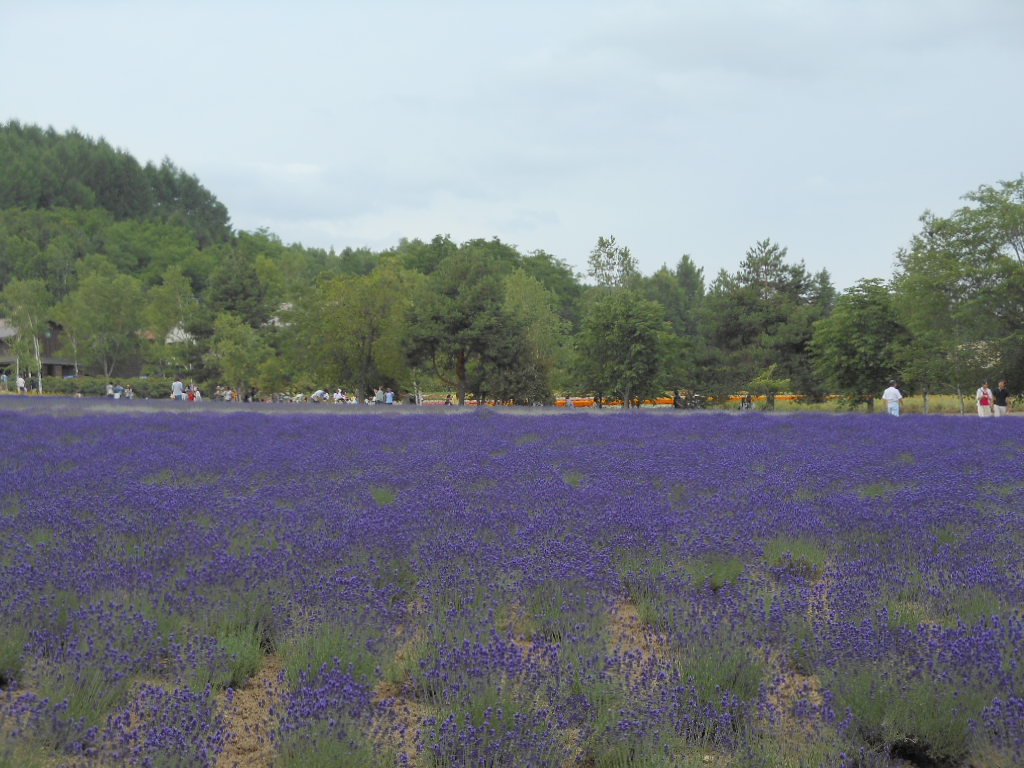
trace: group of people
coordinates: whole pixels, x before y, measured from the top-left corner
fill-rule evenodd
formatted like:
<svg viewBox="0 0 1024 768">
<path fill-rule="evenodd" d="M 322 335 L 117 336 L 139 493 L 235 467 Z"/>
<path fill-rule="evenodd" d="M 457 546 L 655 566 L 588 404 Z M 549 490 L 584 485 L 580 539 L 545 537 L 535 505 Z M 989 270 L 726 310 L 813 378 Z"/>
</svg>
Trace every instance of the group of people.
<svg viewBox="0 0 1024 768">
<path fill-rule="evenodd" d="M 1005 380 L 1000 380 L 996 389 L 990 389 L 987 381 L 982 383 L 976 392 L 976 401 L 979 417 L 998 417 L 1006 415 L 1009 411 L 1009 401 L 1010 393 L 1007 388 Z"/>
<path fill-rule="evenodd" d="M 283 397 L 283 401 L 298 403 L 309 402 L 343 404 L 390 405 L 406 402 L 414 405 L 418 403 L 417 396 L 412 393 L 407 394 L 405 402 L 391 387 L 379 386 L 373 388 L 373 394 L 362 399 L 359 394 L 351 393 L 339 387 L 332 393 L 325 389 L 318 389 L 308 395 L 303 393 L 293 394 L 288 394 Z M 452 396 L 448 394 L 445 401 L 445 405 L 453 405 Z"/>
<path fill-rule="evenodd" d="M 28 389 L 26 379 L 20 374 L 16 377 L 15 384 L 15 391 L 19 394 L 28 394 Z M 5 392 L 9 391 L 9 379 L 7 373 L 0 373 L 0 390 Z"/>
<path fill-rule="evenodd" d="M 170 398 L 174 400 L 185 400 L 195 402 L 204 400 L 200 388 L 194 384 L 187 385 L 183 383 L 180 377 L 177 377 L 171 385 L 171 391 Z M 218 385 L 215 390 L 213 396 L 215 400 L 233 401 L 238 399 L 237 395 L 231 388 Z"/>
<path fill-rule="evenodd" d="M 178 400 L 202 401 L 202 394 L 198 387 L 194 385 L 185 385 L 178 376 L 171 385 L 171 399 Z"/>
<path fill-rule="evenodd" d="M 318 389 L 309 396 L 309 401 L 314 402 L 332 402 L 335 404 L 343 404 L 353 402 L 357 402 L 357 398 L 350 398 L 349 394 L 341 388 L 337 388 L 333 394 L 324 389 Z M 306 399 L 304 395 L 300 394 L 292 398 L 296 402 L 301 402 Z"/>
<path fill-rule="evenodd" d="M 975 398 L 979 417 L 998 417 L 1008 415 L 1010 408 L 1010 393 L 1005 380 L 1000 380 L 996 389 L 991 389 L 987 381 L 983 382 L 976 392 Z M 896 385 L 896 381 L 890 381 L 889 386 L 883 393 L 882 398 L 886 405 L 888 413 L 895 416 L 899 416 L 901 402 L 904 397 Z"/>
<path fill-rule="evenodd" d="M 123 386 L 119 383 L 112 382 L 108 382 L 106 386 L 105 396 L 114 399 L 135 399 L 135 394 L 131 385 Z"/>
</svg>

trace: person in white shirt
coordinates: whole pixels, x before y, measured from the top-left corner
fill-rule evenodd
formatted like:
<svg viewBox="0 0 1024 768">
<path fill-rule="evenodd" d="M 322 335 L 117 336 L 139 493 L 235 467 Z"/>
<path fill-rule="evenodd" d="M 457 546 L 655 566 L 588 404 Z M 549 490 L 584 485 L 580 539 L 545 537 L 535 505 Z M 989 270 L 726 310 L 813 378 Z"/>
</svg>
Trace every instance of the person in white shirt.
<svg viewBox="0 0 1024 768">
<path fill-rule="evenodd" d="M 976 400 L 979 417 L 987 417 L 992 415 L 993 411 L 993 394 L 986 380 L 976 392 Z"/>
<path fill-rule="evenodd" d="M 171 387 L 171 398 L 177 400 L 184 400 L 184 386 L 180 378 L 176 378 Z"/>
<path fill-rule="evenodd" d="M 903 396 L 897 387 L 895 381 L 890 381 L 889 387 L 883 392 L 882 398 L 886 405 L 888 413 L 898 417 L 900 413 L 900 403 L 903 398 Z"/>
</svg>

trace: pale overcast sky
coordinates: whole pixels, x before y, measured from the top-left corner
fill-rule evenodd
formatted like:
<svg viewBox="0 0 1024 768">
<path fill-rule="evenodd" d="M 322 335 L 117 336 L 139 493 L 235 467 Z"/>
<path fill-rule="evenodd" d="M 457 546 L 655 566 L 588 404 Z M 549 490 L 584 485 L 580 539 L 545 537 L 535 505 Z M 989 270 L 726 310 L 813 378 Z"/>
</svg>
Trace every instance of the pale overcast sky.
<svg viewBox="0 0 1024 768">
<path fill-rule="evenodd" d="M 447 0 L 284 1 L 0 0 L 0 119 L 77 130 L 131 152 L 142 162 L 167 158 L 194 175 L 226 205 L 238 229 L 266 227 L 285 241 L 323 248 L 391 247 L 403 237 L 499 238 L 527 252 L 542 248 L 582 270 L 599 235 L 613 235 L 632 250 L 646 275 L 688 253 L 711 280 L 721 267 L 733 272 L 754 242 L 770 237 L 814 272 L 826 267 L 840 289 L 863 277 L 889 277 L 895 250 L 911 238 L 925 209 L 948 215 L 967 191 L 1024 173 L 1024 2 L 1020 0 L 720 0 L 451 2 Z"/>
</svg>

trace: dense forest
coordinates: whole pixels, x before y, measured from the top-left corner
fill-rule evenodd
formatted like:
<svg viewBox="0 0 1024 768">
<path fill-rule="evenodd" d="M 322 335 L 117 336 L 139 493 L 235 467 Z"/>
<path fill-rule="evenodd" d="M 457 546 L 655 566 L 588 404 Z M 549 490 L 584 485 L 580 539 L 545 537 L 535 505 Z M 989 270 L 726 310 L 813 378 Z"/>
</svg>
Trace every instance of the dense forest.
<svg viewBox="0 0 1024 768">
<path fill-rule="evenodd" d="M 381 252 L 360 248 L 328 251 L 283 243 L 271 231 L 233 231 L 227 209 L 198 180 L 168 161 L 144 165 L 102 140 L 11 122 L 0 126 L 0 313 L 18 333 L 9 339 L 9 357 L 20 370 L 39 371 L 42 337 L 59 337 L 64 355 L 84 374 L 99 376 L 182 376 L 206 387 L 216 383 L 264 393 L 342 387 L 360 394 L 379 384 L 399 391 L 444 390 L 519 403 L 548 402 L 556 392 L 613 396 L 627 401 L 679 388 L 719 396 L 745 391 L 768 396 L 787 390 L 815 399 L 830 393 L 870 399 L 895 377 L 905 392 L 972 392 L 981 380 L 1007 378 L 1015 392 L 1024 374 L 1024 176 L 966 193 L 964 206 L 943 217 L 926 211 L 896 259 L 893 279 L 865 279 L 838 295 L 826 270 L 813 274 L 770 238 L 751 244 L 736 268 L 709 278 L 688 254 L 646 276 L 627 247 L 612 236 L 597 236 L 584 276 L 544 250 L 524 253 L 496 238 L 454 242 L 449 236 L 404 240 Z"/>
</svg>

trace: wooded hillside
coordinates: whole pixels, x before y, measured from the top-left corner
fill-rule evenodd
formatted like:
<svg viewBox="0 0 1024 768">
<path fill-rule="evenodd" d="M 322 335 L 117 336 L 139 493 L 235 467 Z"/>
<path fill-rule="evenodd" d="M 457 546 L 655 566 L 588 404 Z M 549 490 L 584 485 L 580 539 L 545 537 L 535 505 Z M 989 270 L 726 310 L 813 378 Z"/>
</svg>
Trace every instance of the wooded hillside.
<svg viewBox="0 0 1024 768">
<path fill-rule="evenodd" d="M 828 392 L 860 397 L 878 395 L 891 377 L 906 391 L 972 391 L 982 378 L 1024 381 L 1024 177 L 969 192 L 965 206 L 943 218 L 927 211 L 899 254 L 894 279 L 867 278 L 838 296 L 826 271 L 813 274 L 771 238 L 750 245 L 734 272 L 722 271 L 709 280 L 689 254 L 649 275 L 640 274 L 628 247 L 597 232 L 586 275 L 576 274 L 564 259 L 542 251 L 523 253 L 496 238 L 457 243 L 441 233 L 430 241 L 404 240 L 381 252 L 352 247 L 336 252 L 283 243 L 271 231 L 233 231 L 226 207 L 195 178 L 165 159 L 158 167 L 76 132 L 63 134 L 11 121 L 0 129 L 0 313 L 19 329 L 1 363 L 39 370 L 39 338 L 59 332 L 64 352 L 82 371 L 109 377 L 148 373 L 265 392 L 340 387 L 362 392 L 379 384 L 402 390 L 434 387 L 516 402 L 548 401 L 556 391 L 640 398 L 673 389 L 695 389 L 712 395 L 792 391 L 818 398 Z"/>
</svg>

